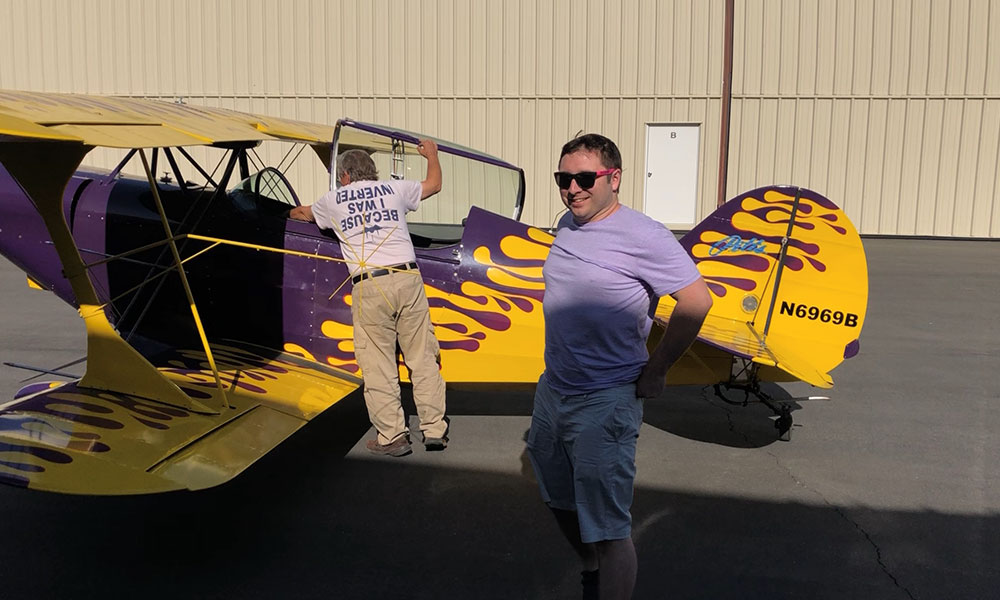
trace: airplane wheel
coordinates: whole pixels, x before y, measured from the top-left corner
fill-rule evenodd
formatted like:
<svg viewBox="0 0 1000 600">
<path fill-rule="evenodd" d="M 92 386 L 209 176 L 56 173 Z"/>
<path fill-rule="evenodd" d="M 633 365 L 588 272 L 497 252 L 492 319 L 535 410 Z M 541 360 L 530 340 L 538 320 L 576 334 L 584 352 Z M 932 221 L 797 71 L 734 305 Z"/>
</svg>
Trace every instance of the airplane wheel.
<svg viewBox="0 0 1000 600">
<path fill-rule="evenodd" d="M 779 439 L 782 441 L 790 441 L 791 435 L 791 429 L 793 422 L 790 408 L 787 406 L 782 406 L 779 417 L 774 423 L 775 428 L 778 429 L 779 435 Z"/>
</svg>

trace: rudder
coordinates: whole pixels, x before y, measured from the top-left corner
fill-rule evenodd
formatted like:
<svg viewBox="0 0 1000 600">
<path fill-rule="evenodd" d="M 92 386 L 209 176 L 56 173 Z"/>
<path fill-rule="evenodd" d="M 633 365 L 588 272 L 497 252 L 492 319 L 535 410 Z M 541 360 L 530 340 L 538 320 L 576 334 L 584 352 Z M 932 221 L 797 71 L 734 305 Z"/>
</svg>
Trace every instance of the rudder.
<svg viewBox="0 0 1000 600">
<path fill-rule="evenodd" d="M 814 385 L 830 386 L 829 371 L 858 352 L 860 333 L 866 313 L 868 288 L 867 265 L 861 238 L 844 212 L 834 202 L 808 189 L 789 186 L 768 186 L 749 191 L 729 201 L 687 234 L 681 242 L 695 260 L 712 293 L 715 304 L 711 314 L 747 322 L 769 349 L 778 367 Z"/>
</svg>

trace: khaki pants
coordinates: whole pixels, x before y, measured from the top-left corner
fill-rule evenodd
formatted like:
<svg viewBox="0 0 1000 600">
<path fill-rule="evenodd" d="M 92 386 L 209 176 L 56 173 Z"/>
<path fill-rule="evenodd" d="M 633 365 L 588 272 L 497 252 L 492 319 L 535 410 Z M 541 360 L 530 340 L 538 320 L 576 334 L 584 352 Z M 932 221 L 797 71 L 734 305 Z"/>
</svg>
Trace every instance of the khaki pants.
<svg viewBox="0 0 1000 600">
<path fill-rule="evenodd" d="M 401 403 L 396 348 L 398 343 L 411 376 L 414 400 L 424 437 L 442 438 L 447 430 L 444 382 L 440 374 L 437 362 L 439 347 L 433 332 L 422 278 L 417 271 L 397 272 L 364 280 L 354 285 L 352 296 L 355 352 L 364 380 L 364 396 L 370 419 L 378 432 L 378 443 L 386 445 L 409 432 Z"/>
</svg>

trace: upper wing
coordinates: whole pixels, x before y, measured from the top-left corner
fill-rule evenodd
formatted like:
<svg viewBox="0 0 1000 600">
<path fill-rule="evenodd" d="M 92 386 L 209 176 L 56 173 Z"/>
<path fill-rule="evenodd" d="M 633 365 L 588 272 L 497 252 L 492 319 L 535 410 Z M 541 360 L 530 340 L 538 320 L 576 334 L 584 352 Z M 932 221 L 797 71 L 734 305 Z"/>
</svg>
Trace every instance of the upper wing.
<svg viewBox="0 0 1000 600">
<path fill-rule="evenodd" d="M 218 414 L 203 414 L 131 395 L 77 387 L 73 382 L 17 399 L 0 409 L 0 481 L 41 490 L 85 494 L 136 494 L 212 487 L 233 478 L 321 412 L 356 390 L 361 380 L 352 374 L 288 355 L 266 356 L 255 350 L 213 345 L 213 352 L 228 388 L 227 397 L 231 407 Z M 177 352 L 160 371 L 192 397 L 208 398 L 215 383 L 202 352 Z"/>
<path fill-rule="evenodd" d="M 334 127 L 214 108 L 149 100 L 98 96 L 12 91 L 0 91 L 0 136 L 51 141 L 78 142 L 88 146 L 132 148 L 169 147 L 276 139 L 328 145 L 333 138 Z"/>
</svg>

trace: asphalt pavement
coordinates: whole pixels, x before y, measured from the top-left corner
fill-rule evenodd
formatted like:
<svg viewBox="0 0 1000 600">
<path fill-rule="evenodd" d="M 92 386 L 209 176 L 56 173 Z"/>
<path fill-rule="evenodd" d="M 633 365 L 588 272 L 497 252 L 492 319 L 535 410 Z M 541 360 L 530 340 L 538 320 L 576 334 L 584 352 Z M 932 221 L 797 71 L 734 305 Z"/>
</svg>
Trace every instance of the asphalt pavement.
<svg viewBox="0 0 1000 600">
<path fill-rule="evenodd" d="M 732 406 L 714 397 L 711 388 L 674 387 L 646 405 L 638 455 L 633 531 L 640 563 L 635 599 L 831 598 L 898 599 L 997 598 L 1000 591 L 1000 242 L 866 239 L 871 296 L 859 354 L 836 369 L 831 391 L 795 384 L 768 387 L 769 392 L 793 405 L 792 441 L 777 441 L 770 411 L 761 405 Z M 230 483 L 209 490 L 136 497 L 66 496 L 0 486 L 0 597 L 8 599 L 86 598 L 579 599 L 579 567 L 540 499 L 524 455 L 523 436 L 529 425 L 533 386 L 451 388 L 452 441 L 447 451 L 391 459 L 371 457 L 362 448 L 371 431 L 358 392 L 333 407 Z M 21 271 L 0 258 L 0 361 L 53 368 L 85 355 L 84 327 L 74 311 L 47 293 L 28 289 Z M 10 398 L 32 372 L 0 366 L 0 403 Z M 83 363 L 63 370 L 82 374 Z"/>
</svg>

